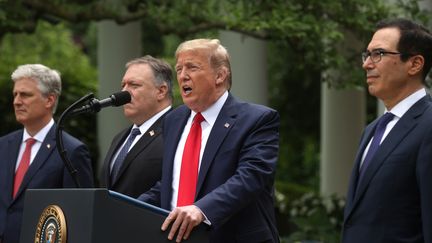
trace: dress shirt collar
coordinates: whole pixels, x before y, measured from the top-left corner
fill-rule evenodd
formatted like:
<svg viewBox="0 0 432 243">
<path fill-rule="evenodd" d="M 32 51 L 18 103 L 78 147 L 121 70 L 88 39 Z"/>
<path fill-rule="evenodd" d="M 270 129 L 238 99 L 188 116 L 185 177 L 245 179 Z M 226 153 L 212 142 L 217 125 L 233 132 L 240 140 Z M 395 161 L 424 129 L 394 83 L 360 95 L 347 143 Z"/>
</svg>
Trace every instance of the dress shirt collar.
<svg viewBox="0 0 432 243">
<path fill-rule="evenodd" d="M 225 91 L 225 92 L 214 104 L 204 111 L 202 112 L 201 113 L 207 123 L 208 122 L 212 127 L 215 122 L 219 113 L 222 108 L 228 97 L 228 91 Z M 192 111 L 191 112 L 191 116 L 192 118 L 195 117 L 196 112 Z"/>
<path fill-rule="evenodd" d="M 132 129 L 136 128 L 140 128 L 139 129 L 142 135 L 143 134 L 147 132 L 147 131 L 160 117 L 171 109 L 171 106 L 169 106 L 167 107 L 161 111 L 157 113 L 149 119 L 139 126 L 138 127 L 135 123 L 132 128 Z"/>
<path fill-rule="evenodd" d="M 399 118 L 401 118 L 413 105 L 427 94 L 425 88 L 423 88 L 413 93 L 401 101 L 389 111 L 392 113 Z M 385 112 L 388 112 L 387 108 L 386 110 L 385 108 Z"/>
<path fill-rule="evenodd" d="M 38 132 L 37 132 L 35 136 L 33 136 L 34 139 L 39 142 L 42 143 L 48 133 L 53 125 L 54 125 L 54 121 L 52 118 L 49 123 Z M 23 138 L 22 142 L 24 143 L 27 139 L 31 137 L 25 128 L 24 127 Z"/>
</svg>

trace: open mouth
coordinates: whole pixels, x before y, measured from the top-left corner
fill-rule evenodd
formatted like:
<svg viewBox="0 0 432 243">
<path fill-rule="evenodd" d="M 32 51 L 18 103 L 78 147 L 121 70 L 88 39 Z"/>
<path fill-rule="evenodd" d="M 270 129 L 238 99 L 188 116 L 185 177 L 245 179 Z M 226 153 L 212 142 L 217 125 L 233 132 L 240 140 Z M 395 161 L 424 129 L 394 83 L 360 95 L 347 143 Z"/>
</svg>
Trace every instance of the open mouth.
<svg viewBox="0 0 432 243">
<path fill-rule="evenodd" d="M 189 94 L 192 92 L 192 88 L 188 86 L 184 86 L 183 89 L 184 94 L 188 95 Z"/>
</svg>

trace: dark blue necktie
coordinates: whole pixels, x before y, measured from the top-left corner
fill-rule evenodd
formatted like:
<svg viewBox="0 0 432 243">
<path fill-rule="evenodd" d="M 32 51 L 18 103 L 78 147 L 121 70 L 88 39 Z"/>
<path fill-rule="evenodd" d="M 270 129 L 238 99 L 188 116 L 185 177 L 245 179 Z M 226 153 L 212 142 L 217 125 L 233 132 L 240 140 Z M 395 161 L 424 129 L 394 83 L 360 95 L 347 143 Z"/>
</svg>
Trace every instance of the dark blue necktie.
<svg viewBox="0 0 432 243">
<path fill-rule="evenodd" d="M 383 135 L 386 129 L 387 124 L 393 119 L 394 115 L 393 113 L 387 112 L 380 118 L 377 125 L 375 129 L 374 136 L 368 151 L 360 168 L 360 178 L 364 173 L 364 172 L 367 168 L 371 160 L 378 149 L 380 145 Z"/>
<path fill-rule="evenodd" d="M 114 163 L 111 173 L 111 184 L 114 182 L 117 177 L 120 170 L 121 166 L 127 155 L 130 147 L 137 135 L 141 134 L 139 128 L 134 128 L 129 135 L 129 136 L 126 142 L 120 151 Z"/>
</svg>

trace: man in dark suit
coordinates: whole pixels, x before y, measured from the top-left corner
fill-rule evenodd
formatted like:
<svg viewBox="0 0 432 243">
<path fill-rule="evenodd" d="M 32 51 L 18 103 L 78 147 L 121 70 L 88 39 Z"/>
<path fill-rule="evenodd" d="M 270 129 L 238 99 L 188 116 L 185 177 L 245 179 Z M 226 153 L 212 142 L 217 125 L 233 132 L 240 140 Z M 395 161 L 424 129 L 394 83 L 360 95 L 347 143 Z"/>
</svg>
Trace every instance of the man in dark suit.
<svg viewBox="0 0 432 243">
<path fill-rule="evenodd" d="M 383 101 L 387 113 L 367 126 L 362 136 L 348 191 L 342 233 L 344 243 L 424 242 L 432 243 L 432 102 L 425 89 L 425 79 L 431 67 L 432 61 L 432 35 L 427 29 L 411 21 L 403 19 L 380 21 L 366 51 L 363 55 L 363 67 L 366 72 L 369 93 Z"/>
<path fill-rule="evenodd" d="M 0 185 L 0 242 L 5 243 L 17 243 L 19 239 L 24 203 L 25 190 L 37 188 L 67 188 L 76 187 L 75 182 L 64 165 L 56 148 L 55 135 L 56 126 L 53 119 L 53 114 L 56 108 L 61 90 L 61 80 L 58 72 L 40 64 L 30 64 L 20 66 L 11 74 L 14 82 L 13 93 L 14 99 L 13 103 L 15 112 L 16 120 L 25 127 L 0 138 Z M 73 165 L 77 169 L 78 179 L 82 187 L 93 187 L 93 176 L 91 162 L 87 146 L 75 138 L 64 132 L 63 139 L 69 158 Z"/>
<path fill-rule="evenodd" d="M 110 189 L 132 197 L 137 197 L 151 188 L 161 177 L 163 147 L 162 130 L 162 122 L 165 115 L 171 108 L 172 98 L 172 70 L 170 65 L 163 61 L 147 55 L 143 57 L 132 60 L 126 64 L 126 72 L 122 80 L 122 89 L 130 92 L 132 98 L 129 104 L 124 105 L 124 115 L 134 124 L 115 136 L 105 158 L 101 176 L 101 185 Z M 133 137 L 133 131 L 140 132 Z"/>
<path fill-rule="evenodd" d="M 171 226 L 168 238 L 178 242 L 189 237 L 193 228 L 202 222 L 210 225 L 210 242 L 228 243 L 233 242 L 279 242 L 275 221 L 273 196 L 275 172 L 279 145 L 279 116 L 276 111 L 266 107 L 242 102 L 233 97 L 229 92 L 231 85 L 231 71 L 228 52 L 217 40 L 197 39 L 181 43 L 176 52 L 176 70 L 180 91 L 184 104 L 166 116 L 164 126 L 164 152 L 162 174 L 162 180 L 148 192 L 140 196 L 139 199 L 172 211 L 162 225 L 162 230 L 167 230 Z M 194 139 L 192 134 L 198 134 Z"/>
</svg>

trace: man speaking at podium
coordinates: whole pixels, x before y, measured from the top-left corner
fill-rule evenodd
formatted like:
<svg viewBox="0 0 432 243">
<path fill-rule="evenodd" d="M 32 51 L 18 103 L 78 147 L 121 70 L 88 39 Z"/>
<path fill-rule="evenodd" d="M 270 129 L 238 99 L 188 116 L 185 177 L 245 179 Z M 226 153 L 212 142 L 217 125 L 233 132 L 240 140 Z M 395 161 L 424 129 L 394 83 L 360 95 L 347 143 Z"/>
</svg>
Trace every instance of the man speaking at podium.
<svg viewBox="0 0 432 243">
<path fill-rule="evenodd" d="M 18 243 L 19 239 L 24 202 L 25 189 L 66 188 L 76 187 L 74 180 L 69 173 L 60 157 L 56 147 L 55 136 L 56 127 L 53 118 L 61 91 L 61 80 L 58 72 L 40 64 L 26 64 L 18 67 L 11 75 L 14 82 L 13 93 L 13 103 L 16 120 L 23 125 L 24 129 L 17 130 L 0 138 L 0 243 Z M 63 141 L 70 160 L 77 171 L 78 179 L 82 187 L 93 187 L 93 176 L 90 157 L 87 146 L 67 133 L 63 133 Z"/>
<path fill-rule="evenodd" d="M 167 115 L 164 124 L 164 154 L 161 181 L 149 191 L 139 197 L 139 199 L 172 211 L 161 226 L 164 231 L 171 227 L 168 234 L 169 240 L 174 239 L 178 242 L 189 237 L 193 228 L 203 222 L 210 225 L 210 242 L 219 243 L 242 242 L 246 243 L 263 242 L 279 242 L 274 213 L 274 181 L 279 142 L 279 116 L 276 111 L 266 107 L 242 102 L 233 97 L 229 92 L 231 85 L 231 71 L 228 51 L 217 40 L 197 39 L 181 43 L 176 52 L 176 71 L 180 91 L 184 104 Z"/>
</svg>

